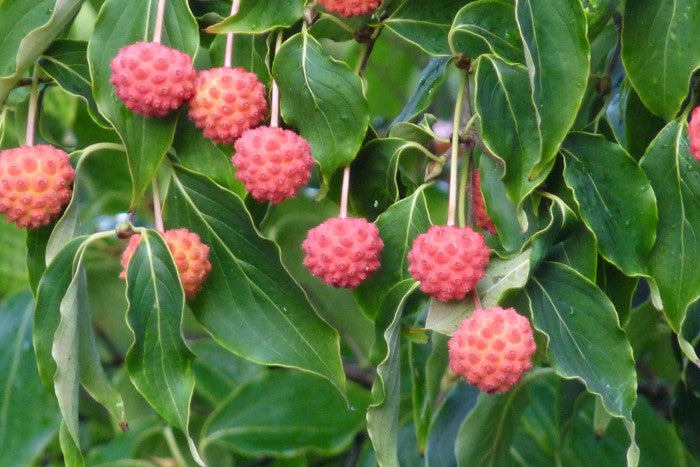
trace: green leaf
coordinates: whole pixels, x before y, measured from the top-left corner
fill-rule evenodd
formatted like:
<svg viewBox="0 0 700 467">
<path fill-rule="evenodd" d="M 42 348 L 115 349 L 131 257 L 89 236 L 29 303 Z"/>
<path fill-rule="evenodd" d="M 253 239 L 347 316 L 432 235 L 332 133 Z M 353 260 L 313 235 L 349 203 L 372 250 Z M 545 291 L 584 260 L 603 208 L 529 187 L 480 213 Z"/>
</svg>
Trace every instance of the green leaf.
<svg viewBox="0 0 700 467">
<path fill-rule="evenodd" d="M 135 338 L 126 356 L 126 366 L 133 384 L 149 403 L 166 421 L 182 430 L 187 436 L 191 452 L 198 464 L 203 465 L 192 440 L 189 436 L 190 404 L 195 384 L 192 366 L 193 355 L 183 340 L 181 326 L 184 307 L 184 294 L 177 269 L 167 244 L 157 232 L 143 229 L 139 246 L 130 259 L 126 275 L 128 307 L 127 320 Z"/>
<path fill-rule="evenodd" d="M 351 186 L 363 186 L 362 190 L 352 194 L 351 199 L 353 207 L 360 212 L 372 218 L 385 211 L 399 199 L 399 184 L 397 178 L 400 157 L 404 155 L 421 160 L 425 158 L 424 148 L 418 144 L 398 138 L 389 137 L 373 139 L 362 148 L 353 162 L 351 173 Z"/>
<path fill-rule="evenodd" d="M 0 40 L 0 105 L 4 103 L 9 93 L 21 76 L 31 65 L 36 59 L 64 29 L 80 10 L 84 0 L 40 0 L 29 4 L 22 0 L 5 0 L 2 4 L 3 13 L 0 19 L 0 31 L 4 31 Z"/>
<path fill-rule="evenodd" d="M 62 421 L 60 424 L 59 437 L 59 441 L 63 458 L 65 465 L 71 467 L 83 467 L 85 464 L 79 445 L 75 441 L 71 434 L 66 422 Z"/>
<path fill-rule="evenodd" d="M 591 281 L 595 281 L 597 276 L 597 243 L 595 237 L 582 223 L 577 223 L 572 232 L 565 239 L 551 247 L 546 258 L 547 261 L 562 263 L 570 267 Z"/>
<path fill-rule="evenodd" d="M 585 10 L 588 27 L 588 36 L 589 40 L 594 40 L 605 27 L 616 10 L 620 0 L 583 0 L 582 2 Z"/>
<path fill-rule="evenodd" d="M 567 185 L 572 189 L 584 222 L 597 238 L 601 254 L 628 275 L 643 275 L 646 271 L 646 259 L 654 243 L 657 220 L 656 200 L 649 181 L 638 165 L 619 145 L 609 142 L 603 136 L 580 133 L 572 133 L 565 142 L 562 151 L 566 164 L 564 174 Z"/>
<path fill-rule="evenodd" d="M 201 449 L 204 453 L 209 445 L 220 444 L 241 454 L 252 457 L 267 456 L 294 456 L 310 451 L 318 452 L 325 456 L 331 456 L 341 452 L 348 447 L 355 435 L 364 426 L 364 414 L 370 398 L 367 391 L 354 384 L 347 385 L 350 407 L 337 391 L 333 390 L 326 380 L 309 374 L 288 370 L 279 370 L 260 375 L 237 387 L 214 411 L 207 419 L 202 429 Z"/>
<path fill-rule="evenodd" d="M 91 116 L 95 122 L 103 126 L 105 125 L 100 115 L 92 94 L 92 85 L 87 58 L 87 42 L 71 40 L 57 40 L 44 52 L 39 64 L 44 72 L 58 83 L 60 87 L 67 92 L 84 99 L 87 104 Z"/>
<path fill-rule="evenodd" d="M 220 185 L 234 192 L 241 197 L 245 197 L 247 193 L 243 184 L 235 176 L 230 154 L 215 144 L 208 138 L 204 137 L 202 133 L 189 118 L 182 118 L 178 123 L 177 129 L 173 143 L 173 148 L 177 154 L 178 163 L 182 166 L 207 176 Z"/>
<path fill-rule="evenodd" d="M 380 303 L 376 323 L 376 338 L 372 353 L 372 362 L 377 368 L 377 375 L 372 388 L 372 403 L 367 411 L 367 428 L 379 465 L 386 466 L 399 466 L 397 446 L 399 426 L 399 406 L 401 397 L 400 344 L 400 323 L 402 312 L 408 298 L 418 287 L 418 283 L 411 279 L 405 279 L 387 291 Z"/>
<path fill-rule="evenodd" d="M 631 278 L 625 275 L 617 268 L 601 258 L 599 258 L 598 265 L 597 284 L 608 297 L 614 305 L 619 317 L 621 323 L 626 323 L 631 311 L 633 297 L 639 281 L 637 278 Z"/>
<path fill-rule="evenodd" d="M 27 232 L 27 240 L 26 244 L 27 252 L 27 261 L 26 265 L 29 283 L 30 288 L 35 295 L 41 279 L 46 267 L 46 247 L 54 225 L 49 225 L 36 229 L 32 229 Z"/>
<path fill-rule="evenodd" d="M 281 27 L 289 27 L 296 23 L 302 16 L 305 2 L 301 0 L 268 0 L 264 1 L 252 0 L 241 0 L 238 12 L 220 22 L 205 29 L 206 32 L 220 34 L 230 33 L 259 34 L 269 32 Z"/>
<path fill-rule="evenodd" d="M 531 179 L 530 174 L 540 161 L 543 143 L 538 128 L 539 117 L 532 96 L 527 68 L 520 65 L 511 65 L 492 55 L 485 55 L 478 62 L 475 81 L 475 109 L 480 118 L 480 133 L 484 142 L 490 151 L 505 163 L 505 168 L 503 178 L 508 196 L 512 203 L 517 205 L 543 181 L 546 173 Z"/>
<path fill-rule="evenodd" d="M 518 424 L 519 419 L 528 400 L 528 380 L 538 376 L 538 373 L 528 373 L 519 384 L 504 394 L 492 395 L 481 393 L 474 407 L 464 420 L 458 432 L 455 447 L 455 453 L 459 466 L 482 466 L 505 465 L 509 457 L 510 445 Z"/>
<path fill-rule="evenodd" d="M 605 407 L 611 414 L 631 421 L 633 408 L 636 400 L 636 373 L 630 345 L 626 335 L 619 325 L 618 318 L 613 305 L 599 288 L 567 266 L 556 263 L 543 263 L 535 273 L 526 289 L 531 305 L 535 328 L 548 336 L 547 354 L 557 374 L 565 378 L 580 378 L 591 392 L 601 396 Z"/>
<path fill-rule="evenodd" d="M 154 176 L 173 139 L 177 116 L 173 114 L 163 118 L 148 118 L 128 110 L 116 96 L 109 81 L 111 74 L 110 63 L 120 49 L 128 44 L 149 39 L 152 25 L 147 22 L 156 15 L 157 2 L 153 0 L 135 2 L 128 0 L 108 0 L 103 4 L 95 26 L 95 31 L 88 45 L 88 60 L 93 81 L 93 94 L 100 112 L 114 127 L 123 141 L 126 148 L 133 185 L 131 205 L 135 206 Z M 199 36 L 197 25 L 184 0 L 167 1 L 163 31 L 162 43 L 193 56 L 198 47 Z"/>
<path fill-rule="evenodd" d="M 355 296 L 363 310 L 373 320 L 379 312 L 381 305 L 376 297 L 385 297 L 387 293 L 399 283 L 406 279 L 413 279 L 408 271 L 407 255 L 410 250 L 413 241 L 418 235 L 427 231 L 431 223 L 425 193 L 426 185 L 422 185 L 410 196 L 403 199 L 390 207 L 376 219 L 376 223 L 384 244 L 380 261 L 382 266 L 369 278 L 354 290 Z"/>
<path fill-rule="evenodd" d="M 204 288 L 190 304 L 198 320 L 219 343 L 232 352 L 254 362 L 296 368 L 323 376 L 330 381 L 342 392 L 344 387 L 344 375 L 340 359 L 338 334 L 316 315 L 305 294 L 281 263 L 279 247 L 259 234 L 241 199 L 230 191 L 212 183 L 209 179 L 181 168 L 176 168 L 165 205 L 166 224 L 186 228 L 197 233 L 210 248 L 210 260 L 213 266 Z M 267 342 L 275 345 L 260 345 Z"/>
<path fill-rule="evenodd" d="M 694 46 L 695 39 L 700 36 L 700 4 L 693 0 L 640 0 L 625 3 L 622 33 L 622 58 L 627 75 L 644 103 L 651 111 L 667 120 L 673 119 L 679 111 L 688 91 L 691 75 L 700 65 L 700 49 Z"/>
<path fill-rule="evenodd" d="M 475 387 L 460 381 L 446 395 L 444 401 L 439 407 L 431 423 L 428 442 L 425 453 L 426 467 L 450 467 L 458 465 L 455 453 L 455 444 L 460 427 L 468 413 L 473 409 L 481 392 Z"/>
<path fill-rule="evenodd" d="M 19 229 L 15 224 L 8 223 L 4 218 L 0 220 L 0 242 L 3 246 L 3 260 L 0 264 L 0 298 L 9 293 L 26 287 L 28 278 L 25 260 L 27 254 L 26 239 L 27 235 L 23 229 Z"/>
<path fill-rule="evenodd" d="M 406 102 L 400 113 L 393 121 L 390 126 L 391 129 L 401 122 L 407 122 L 412 120 L 426 110 L 432 101 L 436 92 L 440 87 L 444 80 L 446 67 L 449 61 L 448 57 L 433 57 L 423 69 L 420 74 L 417 84 L 410 97 Z"/>
<path fill-rule="evenodd" d="M 445 0 L 440 2 L 426 2 L 406 1 L 399 6 L 388 19 L 383 22 L 385 26 L 406 40 L 416 45 L 429 54 L 434 55 L 451 55 L 447 39 L 455 14 L 465 3 L 461 0 Z"/>
<path fill-rule="evenodd" d="M 286 122 L 298 128 L 302 136 L 308 140 L 312 148 L 312 154 L 318 162 L 325 184 L 335 171 L 351 162 L 360 148 L 369 124 L 368 104 L 362 92 L 362 83 L 359 77 L 344 63 L 336 61 L 324 52 L 320 44 L 312 37 L 305 33 L 300 33 L 287 40 L 277 52 L 272 69 L 274 77 L 280 88 L 281 96 L 281 112 Z"/>
<path fill-rule="evenodd" d="M 491 258 L 487 267 L 485 277 L 477 283 L 476 289 L 481 299 L 481 305 L 486 308 L 497 306 L 502 298 L 509 290 L 523 287 L 527 282 L 530 270 L 530 261 L 531 249 L 528 249 L 510 259 L 502 259 L 497 257 Z M 424 327 L 446 335 L 452 335 L 459 327 L 463 320 L 470 316 L 476 308 L 471 296 L 464 300 L 455 302 L 443 302 L 432 299 Z"/>
<path fill-rule="evenodd" d="M 43 387 L 39 378 L 33 353 L 30 351 L 32 330 L 33 306 L 32 295 L 28 292 L 23 292 L 11 296 L 0 302 L 0 376 L 0 396 L 4 402 L 0 405 L 0 453 L 11 453 L 13 465 L 31 465 L 55 436 L 60 417 L 53 395 Z M 31 416 L 28 416 L 27 410 L 31 410 Z"/>
<path fill-rule="evenodd" d="M 460 53 L 466 54 L 473 60 L 483 54 L 492 54 L 509 62 L 526 63 L 515 17 L 515 12 L 513 3 L 502 0 L 479 0 L 466 5 L 457 13 L 448 37 L 451 52 L 454 56 Z"/>
<path fill-rule="evenodd" d="M 700 171 L 696 160 L 689 153 L 686 126 L 681 121 L 673 121 L 665 127 L 649 147 L 641 162 L 641 166 L 649 179 L 657 198 L 659 218 L 656 234 L 657 239 L 648 262 L 648 271 L 655 284 L 654 293 L 661 299 L 654 302 L 656 306 L 662 305 L 664 314 L 673 330 L 679 335 L 689 305 L 695 302 L 700 296 L 700 270 L 696 267 L 700 260 L 700 236 L 697 231 L 700 221 Z"/>
<path fill-rule="evenodd" d="M 586 19 L 580 0 L 554 0 L 545 3 L 537 0 L 516 0 L 516 17 L 525 48 L 526 63 L 529 71 L 534 100 L 540 117 L 539 132 L 543 144 L 540 162 L 530 174 L 534 179 L 550 169 L 561 143 L 574 122 L 583 98 L 589 70 L 590 48 L 586 35 Z"/>
</svg>

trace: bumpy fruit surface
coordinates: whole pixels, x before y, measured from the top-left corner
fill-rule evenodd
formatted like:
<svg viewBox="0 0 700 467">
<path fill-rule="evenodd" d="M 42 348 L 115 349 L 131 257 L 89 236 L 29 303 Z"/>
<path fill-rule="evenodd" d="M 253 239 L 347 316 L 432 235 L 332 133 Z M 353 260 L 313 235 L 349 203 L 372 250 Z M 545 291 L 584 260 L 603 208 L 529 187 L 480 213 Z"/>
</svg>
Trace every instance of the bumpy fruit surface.
<svg viewBox="0 0 700 467">
<path fill-rule="evenodd" d="M 336 217 L 327 220 L 309 231 L 302 245 L 302 249 L 306 254 L 304 263 L 312 274 L 320 278 L 328 284 L 337 287 L 354 288 L 372 274 L 380 265 L 380 255 L 383 245 L 377 227 L 363 218 L 345 218 Z"/>
<path fill-rule="evenodd" d="M 181 51 L 154 42 L 138 42 L 122 48 L 111 62 L 112 74 L 110 80 L 118 97 L 123 101 L 126 107 L 136 113 L 148 116 L 163 116 L 178 108 L 193 95 L 196 75 L 191 58 Z"/>
<path fill-rule="evenodd" d="M 268 201 L 275 204 L 296 195 L 300 187 L 306 184 L 311 175 L 311 170 L 314 165 L 314 160 L 311 155 L 311 147 L 304 138 L 289 130 L 273 127 L 260 127 L 247 130 L 235 143 L 235 154 L 232 159 L 233 165 L 237 168 L 236 177 L 244 183 L 247 189 L 256 200 L 263 201 Z"/>
<path fill-rule="evenodd" d="M 494 307 L 487 309 L 478 309 L 468 318 L 463 321 L 460 327 L 450 339 L 448 343 L 450 368 L 456 373 L 462 376 L 471 384 L 488 393 L 505 392 L 520 381 L 522 374 L 532 367 L 531 358 L 536 349 L 532 328 L 528 320 L 511 308 Z"/>
<path fill-rule="evenodd" d="M 242 135 L 245 130 L 257 126 L 264 118 L 267 112 L 267 104 L 264 85 L 260 82 L 255 74 L 248 72 L 241 68 L 220 67 L 201 71 L 197 77 L 194 95 L 189 103 L 189 115 L 192 120 L 203 132 L 205 136 L 218 143 L 231 144 Z"/>
<path fill-rule="evenodd" d="M 489 258 L 489 250 L 484 241 L 483 235 L 474 231 L 469 227 L 461 228 L 454 226 L 437 226 L 433 225 L 427 232 L 416 237 L 408 255 L 409 271 L 414 278 L 420 282 L 420 290 L 441 301 L 460 300 L 469 292 L 484 275 Z"/>
<path fill-rule="evenodd" d="M 360 16 L 371 13 L 378 8 L 382 0 L 318 0 L 318 3 L 324 7 L 327 11 L 338 14 L 344 17 Z"/>
<path fill-rule="evenodd" d="M 187 300 L 192 298 L 199 292 L 211 269 L 211 264 L 209 260 L 209 247 L 203 243 L 198 235 L 183 228 L 166 230 L 163 236 L 173 256 Z M 121 264 L 123 269 L 119 276 L 125 280 L 128 263 L 138 246 L 141 239 L 140 233 L 131 236 L 121 257 Z"/>
<path fill-rule="evenodd" d="M 480 180 L 480 171 L 476 170 L 473 176 L 473 197 L 474 219 L 477 225 L 484 230 L 496 235 L 496 230 L 494 225 L 486 210 L 485 204 L 481 189 Z"/>
<path fill-rule="evenodd" d="M 75 173 L 65 152 L 50 145 L 37 145 L 35 146 L 24 146 L 0 152 L 0 210 L 10 222 L 15 222 L 19 227 L 36 228 L 47 224 L 57 217 L 70 200 L 72 192 L 71 185 L 74 179 Z"/>
<path fill-rule="evenodd" d="M 691 154 L 700 162 L 700 105 L 692 111 L 691 118 L 689 124 L 688 130 L 689 138 L 689 150 Z"/>
</svg>

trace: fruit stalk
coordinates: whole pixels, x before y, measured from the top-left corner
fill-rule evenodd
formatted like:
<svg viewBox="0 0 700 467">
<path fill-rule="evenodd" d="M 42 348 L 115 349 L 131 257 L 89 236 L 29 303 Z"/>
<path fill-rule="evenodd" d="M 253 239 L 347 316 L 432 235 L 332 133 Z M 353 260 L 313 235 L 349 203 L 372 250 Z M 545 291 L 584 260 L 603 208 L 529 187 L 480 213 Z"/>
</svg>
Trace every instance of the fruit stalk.
<svg viewBox="0 0 700 467">
<path fill-rule="evenodd" d="M 166 0 L 159 0 L 157 8 L 157 12 L 156 19 L 152 41 L 156 43 L 160 43 L 161 41 L 163 25 L 165 9 L 166 4 Z"/>
<path fill-rule="evenodd" d="M 459 146 L 459 140 L 462 112 L 462 108 L 465 98 L 469 96 L 465 92 L 469 85 L 468 78 L 468 74 L 465 69 L 462 76 L 454 111 L 453 120 L 450 175 L 448 203 L 447 226 L 454 226 L 457 207 L 457 173 Z"/>
<path fill-rule="evenodd" d="M 280 99 L 279 88 L 275 80 L 273 78 L 272 83 L 271 111 L 270 127 L 279 127 L 279 103 Z M 281 46 L 283 37 L 283 31 L 279 30 L 277 34 L 275 48 L 275 55 Z"/>
<path fill-rule="evenodd" d="M 234 33 L 227 33 L 226 38 L 225 52 L 224 59 L 224 67 L 231 67 L 232 65 L 233 44 L 234 38 Z M 234 16 L 238 13 L 240 0 L 233 0 L 231 9 L 230 16 Z"/>
<path fill-rule="evenodd" d="M 32 81 L 30 92 L 27 120 L 25 143 L 28 146 L 33 146 L 35 133 L 35 125 L 38 100 L 38 66 L 35 65 L 33 70 Z"/>
<path fill-rule="evenodd" d="M 156 175 L 153 179 L 152 183 L 153 201 L 153 208 L 156 228 L 160 233 L 164 233 L 164 225 L 162 215 L 162 210 L 161 206 L 159 189 Z"/>
</svg>

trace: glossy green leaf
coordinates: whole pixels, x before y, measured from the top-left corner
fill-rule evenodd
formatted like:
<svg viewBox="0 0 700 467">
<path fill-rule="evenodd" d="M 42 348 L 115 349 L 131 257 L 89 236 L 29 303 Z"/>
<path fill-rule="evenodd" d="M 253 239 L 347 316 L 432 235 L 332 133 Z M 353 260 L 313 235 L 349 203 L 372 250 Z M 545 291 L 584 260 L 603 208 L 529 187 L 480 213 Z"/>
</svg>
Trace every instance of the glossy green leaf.
<svg viewBox="0 0 700 467">
<path fill-rule="evenodd" d="M 384 25 L 406 40 L 413 43 L 431 55 L 449 55 L 450 51 L 447 39 L 455 14 L 465 3 L 461 0 L 447 0 L 439 2 L 426 2 L 406 1 L 399 6 L 388 19 L 384 21 Z"/>
<path fill-rule="evenodd" d="M 328 182 L 335 171 L 351 162 L 360 148 L 369 124 L 368 104 L 363 94 L 361 80 L 346 64 L 336 61 L 326 54 L 319 43 L 307 33 L 300 33 L 287 40 L 277 52 L 272 70 L 281 92 L 281 113 L 287 123 L 298 128 L 302 136 L 308 140 L 312 148 L 312 155 L 318 161 L 324 181 Z"/>
<path fill-rule="evenodd" d="M 372 218 L 385 211 L 399 199 L 399 182 L 397 178 L 400 158 L 405 157 L 424 161 L 426 149 L 415 143 L 398 138 L 389 137 L 373 139 L 362 148 L 353 162 L 351 173 L 351 186 L 363 186 L 362 190 L 352 194 L 351 199 L 353 207 L 363 214 Z"/>
<path fill-rule="evenodd" d="M 84 0 L 42 0 L 29 3 L 22 0 L 4 0 L 2 4 L 2 16 L 0 16 L 0 31 L 4 31 L 0 40 L 0 104 L 3 104 L 16 82 L 38 57 L 64 29 L 80 10 Z"/>
<path fill-rule="evenodd" d="M 318 17 L 310 27 L 309 32 L 317 39 L 330 39 L 336 42 L 346 42 L 354 39 L 355 35 L 355 30 L 353 25 L 338 16 L 321 11 L 317 11 Z"/>
<path fill-rule="evenodd" d="M 564 264 L 570 267 L 591 281 L 595 281 L 597 276 L 597 244 L 595 236 L 581 223 L 578 223 L 566 238 L 552 246 L 546 259 L 548 261 Z"/>
<path fill-rule="evenodd" d="M 93 81 L 93 94 L 100 112 L 114 127 L 126 146 L 132 182 L 132 206 L 136 205 L 155 174 L 173 139 L 176 121 L 176 114 L 160 118 L 149 118 L 133 113 L 117 98 L 109 81 L 111 74 L 110 63 L 120 49 L 131 43 L 150 39 L 153 25 L 148 23 L 149 18 L 155 18 L 158 1 L 153 0 L 134 2 L 130 0 L 108 0 L 103 4 L 88 47 L 88 60 Z M 191 55 L 197 50 L 199 38 L 197 25 L 184 0 L 167 1 L 162 39 L 162 43 Z"/>
<path fill-rule="evenodd" d="M 377 368 L 377 375 L 372 388 L 372 403 L 367 411 L 367 428 L 379 465 L 386 466 L 399 466 L 398 453 L 399 410 L 401 395 L 401 379 L 400 322 L 406 301 L 413 291 L 417 289 L 418 283 L 411 279 L 405 279 L 387 291 L 380 303 L 376 323 L 376 338 L 372 353 L 372 362 Z"/>
<path fill-rule="evenodd" d="M 700 172 L 697 161 L 689 154 L 687 133 L 684 124 L 674 120 L 665 127 L 649 147 L 641 162 L 641 166 L 649 179 L 657 198 L 659 218 L 656 234 L 657 239 L 648 262 L 648 274 L 654 279 L 655 287 L 666 317 L 673 330 L 678 334 L 682 327 L 688 307 L 700 297 L 700 270 L 696 267 L 700 259 L 700 236 L 697 231 L 700 221 Z M 682 342 L 683 349 L 690 350 Z"/>
<path fill-rule="evenodd" d="M 57 82 L 60 87 L 67 92 L 84 99 L 93 118 L 98 124 L 104 125 L 92 94 L 92 85 L 87 58 L 87 43 L 83 41 L 67 40 L 57 40 L 44 52 L 39 64 L 45 73 Z"/>
<path fill-rule="evenodd" d="M 344 387 L 344 376 L 340 359 L 338 334 L 316 315 L 305 294 L 281 263 L 279 247 L 259 234 L 241 199 L 231 192 L 213 183 L 207 178 L 178 167 L 174 173 L 165 206 L 166 224 L 186 228 L 199 234 L 203 242 L 209 246 L 212 270 L 203 289 L 190 304 L 198 320 L 219 343 L 231 351 L 254 362 L 296 368 L 323 376 L 329 380 L 342 392 Z"/>
<path fill-rule="evenodd" d="M 510 259 L 503 259 L 496 257 L 491 258 L 487 267 L 485 277 L 477 283 L 476 289 L 480 297 L 481 305 L 486 308 L 499 305 L 501 299 L 508 290 L 523 287 L 527 282 L 530 270 L 530 260 L 531 250 L 528 249 Z M 463 320 L 472 314 L 475 309 L 475 304 L 470 296 L 464 300 L 455 302 L 443 302 L 432 299 L 424 327 L 451 336 L 459 327 Z"/>
<path fill-rule="evenodd" d="M 622 58 L 628 77 L 644 103 L 651 111 L 667 120 L 673 119 L 679 111 L 688 91 L 691 75 L 700 65 L 700 49 L 694 46 L 694 41 L 700 34 L 700 3 L 693 0 L 640 0 L 625 3 L 622 34 Z"/>
<path fill-rule="evenodd" d="M 560 145 L 574 121 L 583 98 L 589 70 L 590 48 L 586 34 L 586 19 L 580 0 L 554 0 L 545 3 L 537 0 L 516 0 L 516 17 L 525 48 L 525 55 L 536 107 L 539 114 L 539 130 L 543 145 L 541 160 L 529 176 L 536 178 L 550 169 Z"/>
<path fill-rule="evenodd" d="M 527 68 L 520 65 L 511 65 L 492 55 L 485 55 L 479 60 L 475 81 L 475 109 L 480 118 L 480 133 L 484 142 L 490 151 L 504 162 L 505 166 L 503 178 L 508 196 L 513 204 L 518 205 L 538 185 L 542 182 L 546 173 L 541 174 L 538 178 L 531 178 L 530 174 L 540 161 L 543 143 L 538 128 L 538 114 L 532 96 Z"/>
<path fill-rule="evenodd" d="M 26 266 L 30 288 L 36 297 L 36 292 L 43 274 L 46 268 L 46 247 L 52 231 L 53 225 L 49 225 L 36 229 L 29 230 L 27 233 L 27 240 L 26 245 L 27 257 Z"/>
<path fill-rule="evenodd" d="M 431 224 L 425 193 L 425 184 L 410 196 L 394 204 L 377 218 L 376 223 L 384 244 L 380 259 L 382 266 L 367 280 L 355 289 L 355 296 L 365 313 L 372 319 L 377 316 L 381 305 L 376 297 L 383 297 L 396 285 L 406 279 L 411 279 L 408 269 L 407 255 L 410 250 L 413 241 L 418 235 L 427 231 Z"/>
<path fill-rule="evenodd" d="M 628 275 L 640 275 L 646 272 L 646 259 L 654 243 L 657 220 L 656 200 L 649 181 L 638 165 L 619 145 L 609 142 L 601 136 L 573 132 L 566 140 L 562 151 L 566 164 L 564 175 L 568 186 L 572 189 L 584 222 L 596 236 L 601 254 Z"/>
<path fill-rule="evenodd" d="M 219 34 L 230 33 L 257 34 L 269 32 L 281 27 L 289 27 L 301 19 L 305 2 L 301 0 L 268 0 L 264 1 L 252 0 L 242 0 L 236 14 L 225 19 L 221 22 L 206 28 L 206 32 Z"/>
<path fill-rule="evenodd" d="M 483 54 L 492 54 L 509 62 L 520 63 L 525 63 L 523 48 L 515 18 L 515 12 L 513 3 L 502 0 L 480 0 L 466 4 L 456 15 L 448 38 L 451 51 L 453 55 L 461 53 L 466 54 L 473 60 Z"/>
<path fill-rule="evenodd" d="M 258 376 L 237 387 L 214 411 L 207 419 L 202 430 L 202 450 L 206 454 L 206 447 L 213 444 L 219 444 L 245 455 L 253 457 L 269 455 L 287 457 L 313 451 L 328 456 L 341 452 L 352 442 L 354 435 L 364 426 L 364 414 L 370 398 L 367 391 L 353 384 L 348 385 L 349 406 L 339 393 L 332 388 L 326 380 L 309 374 L 287 370 L 278 370 Z"/>
<path fill-rule="evenodd" d="M 156 231 L 144 230 L 138 247 L 130 259 L 126 275 L 128 308 L 127 319 L 135 338 L 126 356 L 126 365 L 132 383 L 156 411 L 166 420 L 186 433 L 191 452 L 198 464 L 203 465 L 189 436 L 190 404 L 195 384 L 192 366 L 193 355 L 185 343 L 181 331 L 181 325 L 184 308 L 184 294 L 177 269 L 167 244 Z"/>
<path fill-rule="evenodd" d="M 60 418 L 53 395 L 41 383 L 31 347 L 33 308 L 32 296 L 28 291 L 9 296 L 0 303 L 0 395 L 3 401 L 0 405 L 0 453 L 12 453 L 12 463 L 20 465 L 28 465 L 37 459 L 40 454 L 55 435 Z M 31 410 L 31 416 L 28 416 L 27 410 Z"/>
<path fill-rule="evenodd" d="M 460 381 L 446 395 L 434 416 L 430 428 L 430 433 L 425 453 L 426 467 L 452 467 L 457 466 L 457 459 L 455 455 L 455 444 L 460 427 L 468 413 L 473 409 L 481 392 L 475 387 Z"/>
<path fill-rule="evenodd" d="M 630 313 L 632 305 L 632 300 L 639 281 L 637 278 L 632 278 L 625 275 L 616 267 L 601 258 L 598 260 L 598 270 L 596 283 L 612 302 L 617 312 L 621 323 L 626 323 Z"/>
<path fill-rule="evenodd" d="M 508 459 L 512 439 L 517 427 L 517 423 L 528 400 L 528 381 L 536 377 L 538 373 L 528 373 L 519 384 L 504 394 L 492 395 L 481 393 L 474 407 L 464 420 L 458 432 L 455 447 L 455 454 L 459 466 L 483 466 L 504 465 Z"/>
<path fill-rule="evenodd" d="M 620 1 L 621 0 L 582 0 L 586 16 L 588 27 L 588 39 L 593 40 L 602 31 L 615 12 Z"/>
<path fill-rule="evenodd" d="M 210 177 L 212 180 L 242 197 L 246 196 L 247 192 L 242 182 L 235 178 L 230 151 L 216 145 L 208 138 L 204 137 L 202 133 L 189 118 L 182 118 L 178 123 L 177 129 L 173 143 L 173 148 L 176 152 L 178 163 L 184 167 Z"/>
<path fill-rule="evenodd" d="M 636 400 L 636 373 L 630 345 L 625 333 L 620 329 L 617 314 L 612 303 L 597 286 L 567 266 L 556 263 L 544 263 L 537 269 L 526 289 L 531 303 L 534 327 L 548 336 L 547 354 L 557 374 L 566 378 L 580 378 L 591 392 L 601 396 L 605 407 L 611 414 L 631 420 L 631 412 Z"/>
<path fill-rule="evenodd" d="M 418 79 L 418 83 L 398 116 L 391 123 L 390 127 L 395 127 L 398 123 L 411 121 L 428 107 L 432 101 L 436 92 L 442 84 L 445 76 L 445 72 L 449 59 L 442 56 L 440 57 L 433 57 L 423 69 Z"/>
<path fill-rule="evenodd" d="M 61 452 L 65 465 L 71 467 L 83 467 L 85 464 L 84 459 L 79 446 L 75 441 L 66 422 L 62 421 L 60 424 L 59 435 L 59 443 L 61 448 Z"/>
</svg>

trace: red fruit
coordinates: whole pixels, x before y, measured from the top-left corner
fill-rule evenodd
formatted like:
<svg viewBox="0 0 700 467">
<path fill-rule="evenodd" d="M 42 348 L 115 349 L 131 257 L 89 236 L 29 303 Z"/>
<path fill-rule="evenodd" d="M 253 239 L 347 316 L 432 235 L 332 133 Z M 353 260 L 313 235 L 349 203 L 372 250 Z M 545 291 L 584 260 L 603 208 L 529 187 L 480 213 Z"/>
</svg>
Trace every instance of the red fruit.
<svg viewBox="0 0 700 467">
<path fill-rule="evenodd" d="M 318 3 L 324 7 L 328 11 L 337 13 L 344 17 L 349 17 L 369 14 L 378 8 L 382 0 L 318 0 Z"/>
<path fill-rule="evenodd" d="M 123 101 L 126 107 L 136 113 L 148 116 L 163 116 L 178 108 L 193 95 L 196 73 L 190 56 L 178 50 L 154 42 L 138 42 L 121 48 L 111 63 L 112 74 L 110 80 L 118 97 Z"/>
<path fill-rule="evenodd" d="M 275 204 L 296 195 L 300 187 L 306 184 L 311 175 L 311 170 L 314 165 L 314 160 L 311 155 L 311 147 L 304 138 L 289 130 L 273 127 L 260 127 L 247 130 L 235 143 L 235 154 L 232 159 L 233 165 L 237 168 L 236 177 L 244 183 L 247 189 L 256 200 L 263 201 L 269 201 Z"/>
<path fill-rule="evenodd" d="M 689 124 L 688 130 L 689 138 L 689 150 L 691 154 L 700 162 L 700 105 L 692 111 L 691 118 Z"/>
<path fill-rule="evenodd" d="M 0 152 L 0 213 L 4 213 L 8 221 L 15 222 L 20 227 L 35 228 L 48 224 L 60 214 L 62 210 L 70 201 L 72 192 L 71 185 L 74 179 L 75 173 L 70 163 L 67 153 L 50 145 L 36 145 L 4 150 Z"/>
<path fill-rule="evenodd" d="M 520 381 L 522 374 L 532 367 L 531 358 L 536 349 L 532 328 L 528 320 L 511 308 L 494 307 L 487 309 L 478 309 L 468 318 L 463 321 L 460 327 L 450 339 L 448 343 L 450 368 L 456 373 L 462 376 L 471 384 L 488 393 L 505 392 Z"/>
<path fill-rule="evenodd" d="M 497 233 L 494 225 L 486 210 L 485 204 L 480 185 L 480 171 L 475 170 L 473 176 L 473 200 L 474 218 L 476 223 L 480 228 L 493 234 Z"/>
<path fill-rule="evenodd" d="M 328 284 L 336 287 L 353 288 L 358 285 L 380 267 L 380 255 L 383 245 L 377 227 L 363 218 L 344 218 L 336 217 L 327 220 L 309 231 L 302 245 L 302 249 L 306 254 L 304 263 L 312 274 L 320 278 Z"/>
<path fill-rule="evenodd" d="M 201 71 L 197 77 L 194 95 L 189 102 L 189 115 L 192 120 L 203 132 L 205 136 L 218 143 L 225 143 L 230 144 L 240 137 L 245 130 L 257 126 L 264 118 L 267 112 L 266 92 L 264 87 L 255 74 L 246 71 L 242 68 L 220 67 Z"/>
<path fill-rule="evenodd" d="M 211 264 L 209 260 L 209 247 L 203 243 L 198 235 L 183 228 L 166 230 L 163 235 L 174 259 L 185 294 L 187 300 L 191 299 L 199 292 L 211 269 Z M 125 279 L 128 263 L 138 246 L 141 239 L 140 233 L 131 236 L 121 256 L 121 264 L 123 268 L 119 278 Z"/>
<path fill-rule="evenodd" d="M 483 235 L 474 231 L 469 227 L 461 228 L 454 226 L 437 226 L 433 225 L 427 232 L 416 237 L 408 255 L 409 271 L 414 278 L 420 282 L 420 289 L 440 301 L 461 300 L 477 283 L 485 274 L 485 269 L 489 259 L 489 250 L 484 241 Z"/>
</svg>

